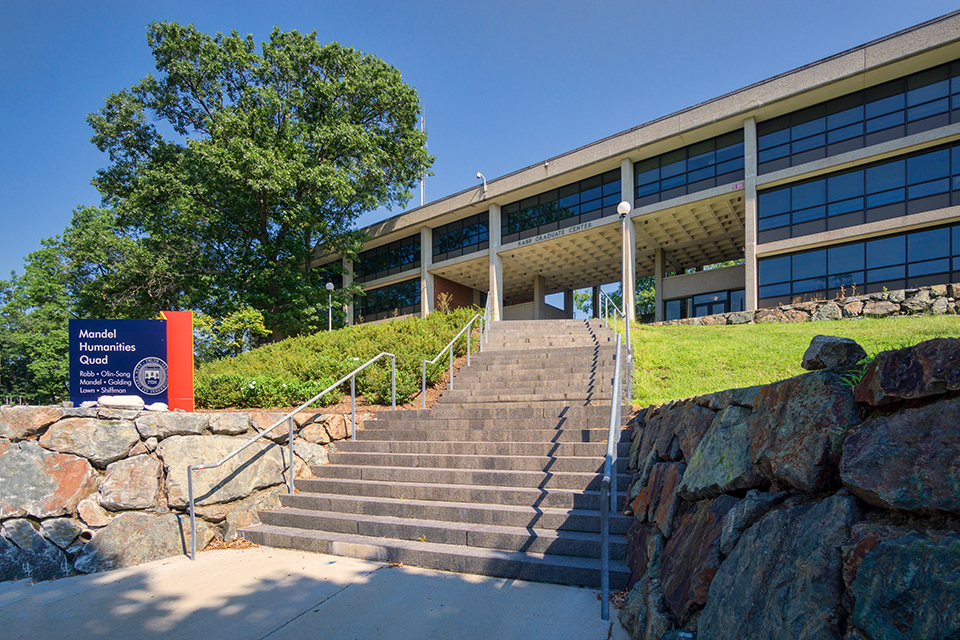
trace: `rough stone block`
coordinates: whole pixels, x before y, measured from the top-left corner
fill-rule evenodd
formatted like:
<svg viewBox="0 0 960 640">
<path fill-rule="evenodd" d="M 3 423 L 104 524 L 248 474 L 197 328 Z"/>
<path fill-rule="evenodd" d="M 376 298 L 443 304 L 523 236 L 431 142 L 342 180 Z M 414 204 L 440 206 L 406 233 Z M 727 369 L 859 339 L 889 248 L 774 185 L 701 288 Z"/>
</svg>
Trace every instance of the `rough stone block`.
<svg viewBox="0 0 960 640">
<path fill-rule="evenodd" d="M 55 423 L 39 438 L 39 444 L 45 448 L 63 453 L 75 454 L 87 458 L 95 467 L 104 468 L 110 463 L 125 457 L 134 445 L 139 441 L 140 437 L 132 422 L 125 420 L 107 422 L 93 419 L 69 418 Z"/>
<path fill-rule="evenodd" d="M 960 390 L 960 338 L 939 338 L 926 341 L 908 348 L 880 353 L 869 366 L 855 390 L 855 397 L 858 402 L 872 406 L 880 406 L 903 400 L 910 400 Z"/>
<path fill-rule="evenodd" d="M 809 371 L 840 368 L 852 366 L 867 356 L 866 351 L 852 339 L 825 335 L 817 335 L 812 340 L 802 359 L 802 368 Z"/>
<path fill-rule="evenodd" d="M 785 638 L 811 640 L 839 640 L 840 624 L 844 617 L 841 601 L 843 586 L 841 575 L 842 556 L 840 548 L 849 535 L 850 527 L 858 515 L 853 497 L 833 496 L 822 501 L 769 513 L 744 533 L 739 542 L 718 570 L 710 587 L 708 600 L 698 621 L 698 640 L 725 640 L 729 638 Z"/>
<path fill-rule="evenodd" d="M 868 503 L 887 509 L 929 514 L 945 512 L 960 514 L 960 398 L 950 398 L 921 407 L 907 409 L 891 414 L 869 418 L 847 438 L 840 466 L 841 478 L 850 491 Z"/>
<path fill-rule="evenodd" d="M 160 495 L 162 466 L 160 462 L 146 455 L 141 455 L 112 463 L 107 468 L 105 477 L 100 489 L 100 504 L 107 509 L 114 511 L 138 509 L 149 509 L 156 506 Z"/>
<path fill-rule="evenodd" d="M 753 463 L 761 475 L 772 481 L 780 481 L 802 491 L 814 493 L 839 485 L 838 469 L 843 443 L 849 429 L 860 422 L 859 414 L 850 388 L 835 374 L 826 371 L 806 374 L 765 386 L 758 397 L 757 407 L 749 419 L 750 449 Z"/>
<path fill-rule="evenodd" d="M 960 537 L 953 537 L 940 541 L 932 540 L 922 535 L 913 535 L 881 543 L 864 558 L 852 586 L 854 600 L 853 623 L 864 630 L 875 640 L 935 640 L 960 637 L 960 578 Z"/>
<path fill-rule="evenodd" d="M 71 515 L 81 500 L 96 491 L 98 476 L 87 460 L 76 456 L 47 451 L 32 441 L 13 443 L 0 439 L 0 478 L 4 487 L 0 495 L 0 515 L 3 519 L 28 515 L 37 518 L 44 518 Z"/>
<path fill-rule="evenodd" d="M 191 413 L 178 411 L 167 413 L 149 413 L 141 415 L 136 421 L 136 428 L 143 438 L 155 437 L 160 440 L 175 435 L 200 435 L 208 429 L 210 422 L 210 414 L 200 413 Z"/>
<path fill-rule="evenodd" d="M 721 496 L 716 499 L 696 503 L 693 511 L 680 517 L 675 533 L 666 544 L 660 576 L 665 598 L 671 610 L 682 625 L 686 622 L 692 612 L 706 603 L 710 585 L 720 565 L 719 547 L 724 517 L 739 500 L 731 496 Z"/>
<path fill-rule="evenodd" d="M 679 489 L 679 495 L 686 500 L 695 500 L 762 486 L 766 482 L 754 468 L 750 450 L 749 425 L 746 421 L 751 412 L 743 407 L 730 406 L 717 414 L 710 428 L 691 455 Z"/>
<path fill-rule="evenodd" d="M 58 407 L 42 406 L 17 406 L 7 407 L 0 407 L 0 437 L 4 437 L 14 441 L 20 441 L 40 434 L 49 426 L 61 418 L 62 409 Z"/>
<path fill-rule="evenodd" d="M 160 515 L 132 511 L 120 514 L 104 528 L 97 531 L 81 552 L 74 565 L 78 572 L 91 573 L 132 566 L 172 556 L 187 554 L 191 546 L 189 516 L 169 513 Z M 197 522 L 197 550 L 204 548 L 216 531 L 201 520 Z"/>
<path fill-rule="evenodd" d="M 284 453 L 278 445 L 260 441 L 253 444 L 217 468 L 198 470 L 194 473 L 194 495 L 196 504 L 209 504 L 234 501 L 249 496 L 256 490 L 283 483 L 285 466 Z M 225 457 L 243 444 L 246 439 L 223 436 L 173 436 L 161 442 L 157 451 L 163 462 L 166 474 L 166 498 L 171 507 L 185 507 L 188 503 L 187 466 L 214 463 Z"/>
</svg>

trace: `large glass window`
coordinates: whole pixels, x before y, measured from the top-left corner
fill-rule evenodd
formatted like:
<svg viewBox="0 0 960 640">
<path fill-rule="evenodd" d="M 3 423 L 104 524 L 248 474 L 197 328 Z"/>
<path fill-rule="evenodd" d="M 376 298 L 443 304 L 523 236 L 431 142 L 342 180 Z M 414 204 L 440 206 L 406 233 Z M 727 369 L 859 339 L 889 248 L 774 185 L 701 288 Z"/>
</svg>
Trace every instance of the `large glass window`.
<svg viewBox="0 0 960 640">
<path fill-rule="evenodd" d="M 910 135 L 960 121 L 960 60 L 851 94 L 758 124 L 758 173 L 763 174 Z"/>
<path fill-rule="evenodd" d="M 484 212 L 433 229 L 433 262 L 438 262 L 489 248 L 489 230 L 488 226 L 489 212 Z"/>
<path fill-rule="evenodd" d="M 386 286 L 365 292 L 365 295 L 355 298 L 355 312 L 358 317 L 358 321 L 367 322 L 384 319 L 398 315 L 405 315 L 419 312 L 421 299 L 420 283 L 418 279 L 414 279 Z"/>
<path fill-rule="evenodd" d="M 694 317 L 698 317 L 745 310 L 745 289 L 724 291 L 701 294 L 692 297 L 669 300 L 665 301 L 665 320 L 673 320 Z"/>
<path fill-rule="evenodd" d="M 691 145 L 635 164 L 635 206 L 639 207 L 741 180 L 744 176 L 744 147 L 742 129 L 729 134 Z"/>
<path fill-rule="evenodd" d="M 358 256 L 358 260 L 354 263 L 355 281 L 359 283 L 372 281 L 380 278 L 414 269 L 419 269 L 421 265 L 420 256 L 421 249 L 420 234 L 415 234 L 394 242 L 362 252 Z"/>
<path fill-rule="evenodd" d="M 834 298 L 839 295 L 851 295 L 960 281 L 960 224 L 918 231 L 759 260 L 759 306 L 768 307 L 799 301 Z"/>
<path fill-rule="evenodd" d="M 887 219 L 960 204 L 960 145 L 955 144 L 867 166 L 774 189 L 761 191 L 758 196 L 758 240 L 760 244 Z"/>
<path fill-rule="evenodd" d="M 502 243 L 504 244 L 536 236 L 615 214 L 622 198 L 620 173 L 619 168 L 591 178 L 542 193 L 502 207 Z"/>
</svg>

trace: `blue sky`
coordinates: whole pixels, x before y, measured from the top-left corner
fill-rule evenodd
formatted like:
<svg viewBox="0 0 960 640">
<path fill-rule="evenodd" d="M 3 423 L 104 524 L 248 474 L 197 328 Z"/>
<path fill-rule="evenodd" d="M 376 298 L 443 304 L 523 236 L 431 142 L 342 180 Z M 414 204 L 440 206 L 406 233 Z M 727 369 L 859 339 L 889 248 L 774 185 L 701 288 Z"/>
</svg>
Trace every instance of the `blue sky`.
<svg viewBox="0 0 960 640">
<path fill-rule="evenodd" d="M 321 42 L 335 40 L 373 54 L 396 66 L 418 91 L 425 108 L 430 151 L 437 159 L 425 185 L 427 202 L 477 185 L 477 171 L 492 179 L 661 116 L 957 9 L 955 3 L 938 0 L 850 0 L 762 1 L 640 0 L 451 2 L 354 0 L 347 2 L 84 1 L 4 0 L 0 7 L 0 279 L 22 269 L 23 259 L 43 238 L 61 234 L 76 206 L 99 204 L 99 195 L 88 183 L 108 159 L 92 145 L 85 116 L 101 107 L 107 94 L 129 87 L 155 68 L 145 38 L 146 25 L 153 20 L 192 23 L 205 33 L 237 31 L 263 41 L 275 25 L 284 30 L 316 31 Z M 367 213 L 359 219 L 363 225 L 400 211 Z M 419 193 L 409 205 L 419 205 Z"/>
</svg>

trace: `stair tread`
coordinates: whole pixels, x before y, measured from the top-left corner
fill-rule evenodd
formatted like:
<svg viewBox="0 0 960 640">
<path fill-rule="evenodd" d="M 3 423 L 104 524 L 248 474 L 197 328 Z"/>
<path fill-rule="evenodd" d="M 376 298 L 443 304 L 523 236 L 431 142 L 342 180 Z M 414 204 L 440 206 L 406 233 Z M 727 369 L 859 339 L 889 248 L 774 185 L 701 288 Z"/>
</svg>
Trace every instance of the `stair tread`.
<svg viewBox="0 0 960 640">
<path fill-rule="evenodd" d="M 494 549 L 390 538 L 385 538 L 302 529 L 261 524 L 241 530 L 246 531 L 269 532 L 284 535 L 296 535 L 304 537 L 375 546 L 383 546 L 438 553 L 500 559 L 575 567 L 600 569 L 600 559 L 574 556 Z M 630 571 L 626 564 L 621 561 L 610 560 L 610 568 L 612 572 L 625 573 L 629 575 Z"/>
</svg>

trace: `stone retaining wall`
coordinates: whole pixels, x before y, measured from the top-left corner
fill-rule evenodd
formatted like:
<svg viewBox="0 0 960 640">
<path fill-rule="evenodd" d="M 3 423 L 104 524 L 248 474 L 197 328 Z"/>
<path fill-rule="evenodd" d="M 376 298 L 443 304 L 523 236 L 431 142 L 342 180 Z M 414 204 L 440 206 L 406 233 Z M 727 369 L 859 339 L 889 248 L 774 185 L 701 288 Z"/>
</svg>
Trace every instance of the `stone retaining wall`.
<svg viewBox="0 0 960 640">
<path fill-rule="evenodd" d="M 634 474 L 625 508 L 636 519 L 628 535 L 633 582 L 619 619 L 635 639 L 656 640 L 687 638 L 710 640 L 743 638 L 840 640 L 935 639 L 960 636 L 960 339 L 936 339 L 906 349 L 881 353 L 865 370 L 817 371 L 761 387 L 730 390 L 646 408 L 634 418 L 629 467 Z"/>
<path fill-rule="evenodd" d="M 661 325 L 714 325 L 768 323 L 791 323 L 811 321 L 885 317 L 924 314 L 957 314 L 960 295 L 960 284 L 946 284 L 839 298 L 832 300 L 807 301 L 773 308 L 767 308 L 751 311 L 732 312 L 708 316 L 667 321 L 654 324 Z"/>
<path fill-rule="evenodd" d="M 266 412 L 232 413 L 139 412 L 100 408 L 0 407 L 0 581 L 28 578 L 43 580 L 128 566 L 186 552 L 190 547 L 187 480 L 187 465 L 215 462 L 284 415 Z M 258 522 L 257 510 L 279 506 L 278 494 L 286 492 L 287 454 L 287 427 L 281 427 L 218 469 L 196 471 L 194 485 L 199 550 L 217 535 L 228 541 L 236 537 L 238 528 Z M 309 466 L 326 463 L 329 444 L 350 436 L 350 417 L 305 411 L 295 417 L 294 477 L 313 477 Z M 357 414 L 358 423 L 372 416 Z"/>
</svg>

